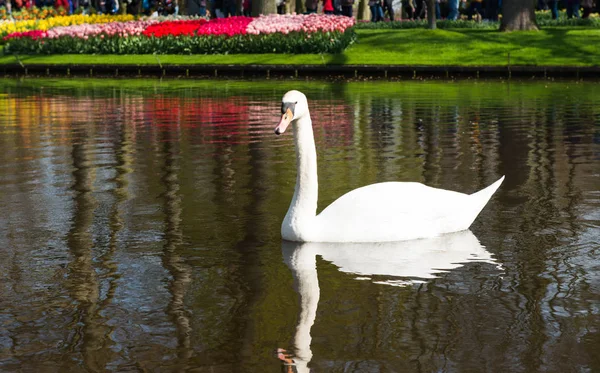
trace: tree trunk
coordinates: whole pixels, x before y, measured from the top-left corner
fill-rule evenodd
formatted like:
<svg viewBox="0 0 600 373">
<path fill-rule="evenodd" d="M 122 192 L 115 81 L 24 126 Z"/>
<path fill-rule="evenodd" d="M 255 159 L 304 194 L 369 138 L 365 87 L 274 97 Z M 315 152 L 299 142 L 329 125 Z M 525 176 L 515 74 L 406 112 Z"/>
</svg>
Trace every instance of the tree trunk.
<svg viewBox="0 0 600 373">
<path fill-rule="evenodd" d="M 356 16 L 357 20 L 361 21 L 362 20 L 370 20 L 370 10 L 368 4 L 368 0 L 359 0 L 358 11 Z"/>
<path fill-rule="evenodd" d="M 305 0 L 295 0 L 295 11 L 297 14 L 301 14 L 305 12 L 306 12 Z"/>
<path fill-rule="evenodd" d="M 431 29 L 436 29 L 436 19 L 435 4 L 436 0 L 427 0 L 427 10 L 428 28 Z"/>
<path fill-rule="evenodd" d="M 276 0 L 252 0 L 252 14 L 255 18 L 260 15 L 275 14 L 277 13 Z"/>
<path fill-rule="evenodd" d="M 535 15 L 535 8 L 536 0 L 504 0 L 502 4 L 502 20 L 500 28 L 500 31 L 536 30 L 538 30 Z"/>
<path fill-rule="evenodd" d="M 186 15 L 188 14 L 187 9 L 188 11 L 188 0 L 179 0 L 178 3 L 178 11 L 180 15 Z"/>
</svg>

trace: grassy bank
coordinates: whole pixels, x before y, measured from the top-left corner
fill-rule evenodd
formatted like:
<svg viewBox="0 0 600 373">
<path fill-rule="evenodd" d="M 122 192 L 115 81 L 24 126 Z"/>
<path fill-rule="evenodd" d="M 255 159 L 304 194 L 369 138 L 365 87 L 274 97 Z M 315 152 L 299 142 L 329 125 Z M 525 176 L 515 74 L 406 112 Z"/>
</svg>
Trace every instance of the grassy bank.
<svg viewBox="0 0 600 373">
<path fill-rule="evenodd" d="M 383 99 L 393 96 L 401 96 L 408 100 L 419 101 L 434 96 L 439 98 L 439 103 L 452 102 L 461 99 L 468 101 L 482 100 L 499 103 L 518 102 L 525 100 L 546 100 L 552 98 L 557 102 L 569 97 L 575 97 L 582 102 L 600 95 L 600 86 L 595 82 L 529 81 L 521 82 L 497 81 L 457 81 L 450 83 L 446 81 L 406 81 L 401 84 L 377 81 L 341 82 L 308 81 L 296 80 L 274 82 L 263 80 L 250 81 L 238 80 L 217 81 L 213 80 L 198 80 L 192 83 L 186 80 L 168 79 L 164 80 L 154 79 L 118 79 L 104 78 L 74 79 L 35 78 L 31 79 L 0 79 L 0 92 L 52 92 L 75 97 L 90 95 L 114 97 L 116 92 L 134 93 L 140 96 L 153 96 L 158 93 L 165 97 L 186 95 L 186 97 L 223 97 L 244 96 L 257 94 L 264 95 L 279 95 L 288 90 L 294 89 L 310 92 L 316 97 L 328 98 L 334 90 L 337 97 L 344 96 L 350 101 L 354 100 L 354 95 L 368 93 L 369 96 Z M 573 89 L 584 84 L 587 89 Z"/>
<path fill-rule="evenodd" d="M 313 64 L 359 65 L 366 64 L 419 65 L 441 66 L 445 65 L 458 66 L 506 66 L 510 52 L 510 65 L 537 66 L 600 66 L 600 30 L 583 28 L 548 28 L 538 32 L 501 33 L 494 30 L 468 29 L 434 30 L 413 29 L 401 30 L 357 30 L 359 41 L 343 53 L 335 55 L 286 55 L 272 54 L 250 55 L 130 55 L 70 55 L 20 56 L 6 55 L 0 56 L 0 64 L 13 64 L 19 61 L 23 64 L 151 64 L 284 64 L 288 65 Z"/>
</svg>

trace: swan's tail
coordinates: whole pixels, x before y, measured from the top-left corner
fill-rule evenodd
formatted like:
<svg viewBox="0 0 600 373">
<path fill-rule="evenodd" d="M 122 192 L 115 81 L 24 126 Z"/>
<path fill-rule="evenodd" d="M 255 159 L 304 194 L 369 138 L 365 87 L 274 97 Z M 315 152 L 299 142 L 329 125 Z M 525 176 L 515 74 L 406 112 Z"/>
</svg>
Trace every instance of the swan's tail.
<svg viewBox="0 0 600 373">
<path fill-rule="evenodd" d="M 501 178 L 492 184 L 485 188 L 481 190 L 470 195 L 469 198 L 471 201 L 472 211 L 471 209 L 472 218 L 468 226 L 464 229 L 466 229 L 472 224 L 475 219 L 479 214 L 502 183 L 505 177 L 506 176 L 502 176 Z"/>
<path fill-rule="evenodd" d="M 485 188 L 470 195 L 471 196 L 476 199 L 485 201 L 484 206 L 487 202 L 496 191 L 502 183 L 506 176 L 502 176 L 501 178 L 492 184 Z"/>
</svg>

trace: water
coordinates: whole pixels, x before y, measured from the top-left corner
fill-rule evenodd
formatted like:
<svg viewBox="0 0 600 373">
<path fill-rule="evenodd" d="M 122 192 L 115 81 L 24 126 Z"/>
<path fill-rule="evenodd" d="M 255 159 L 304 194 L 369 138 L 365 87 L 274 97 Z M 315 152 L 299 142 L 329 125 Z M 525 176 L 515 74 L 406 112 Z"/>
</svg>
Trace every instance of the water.
<svg viewBox="0 0 600 373">
<path fill-rule="evenodd" d="M 343 83 L 190 81 L 4 80 L 0 88 L 0 371 L 47 372 L 110 371 L 277 372 L 281 371 L 352 372 L 455 372 L 488 371 L 533 372 L 600 372 L 600 87 L 595 83 L 551 82 L 458 82 Z M 283 93 L 296 87 L 309 96 L 319 157 L 320 209 L 351 189 L 381 180 L 417 181 L 470 194 L 506 174 L 506 180 L 469 231 L 432 240 L 382 245 L 300 245 L 281 242 L 279 228 L 292 195 L 295 179 L 294 151 L 291 134 L 273 135 Z M 275 352 L 280 347 L 290 354 L 295 366 L 283 365 Z"/>
</svg>

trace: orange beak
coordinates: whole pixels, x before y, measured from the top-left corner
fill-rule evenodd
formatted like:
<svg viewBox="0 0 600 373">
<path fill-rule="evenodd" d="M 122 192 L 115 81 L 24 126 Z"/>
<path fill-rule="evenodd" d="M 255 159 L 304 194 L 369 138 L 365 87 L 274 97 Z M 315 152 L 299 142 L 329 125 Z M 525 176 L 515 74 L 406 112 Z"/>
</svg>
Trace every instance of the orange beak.
<svg viewBox="0 0 600 373">
<path fill-rule="evenodd" d="M 292 111 L 288 108 L 284 114 L 282 116 L 280 121 L 276 127 L 275 130 L 275 134 L 279 135 L 285 132 L 285 131 L 291 122 L 293 118 L 293 114 Z"/>
</svg>

